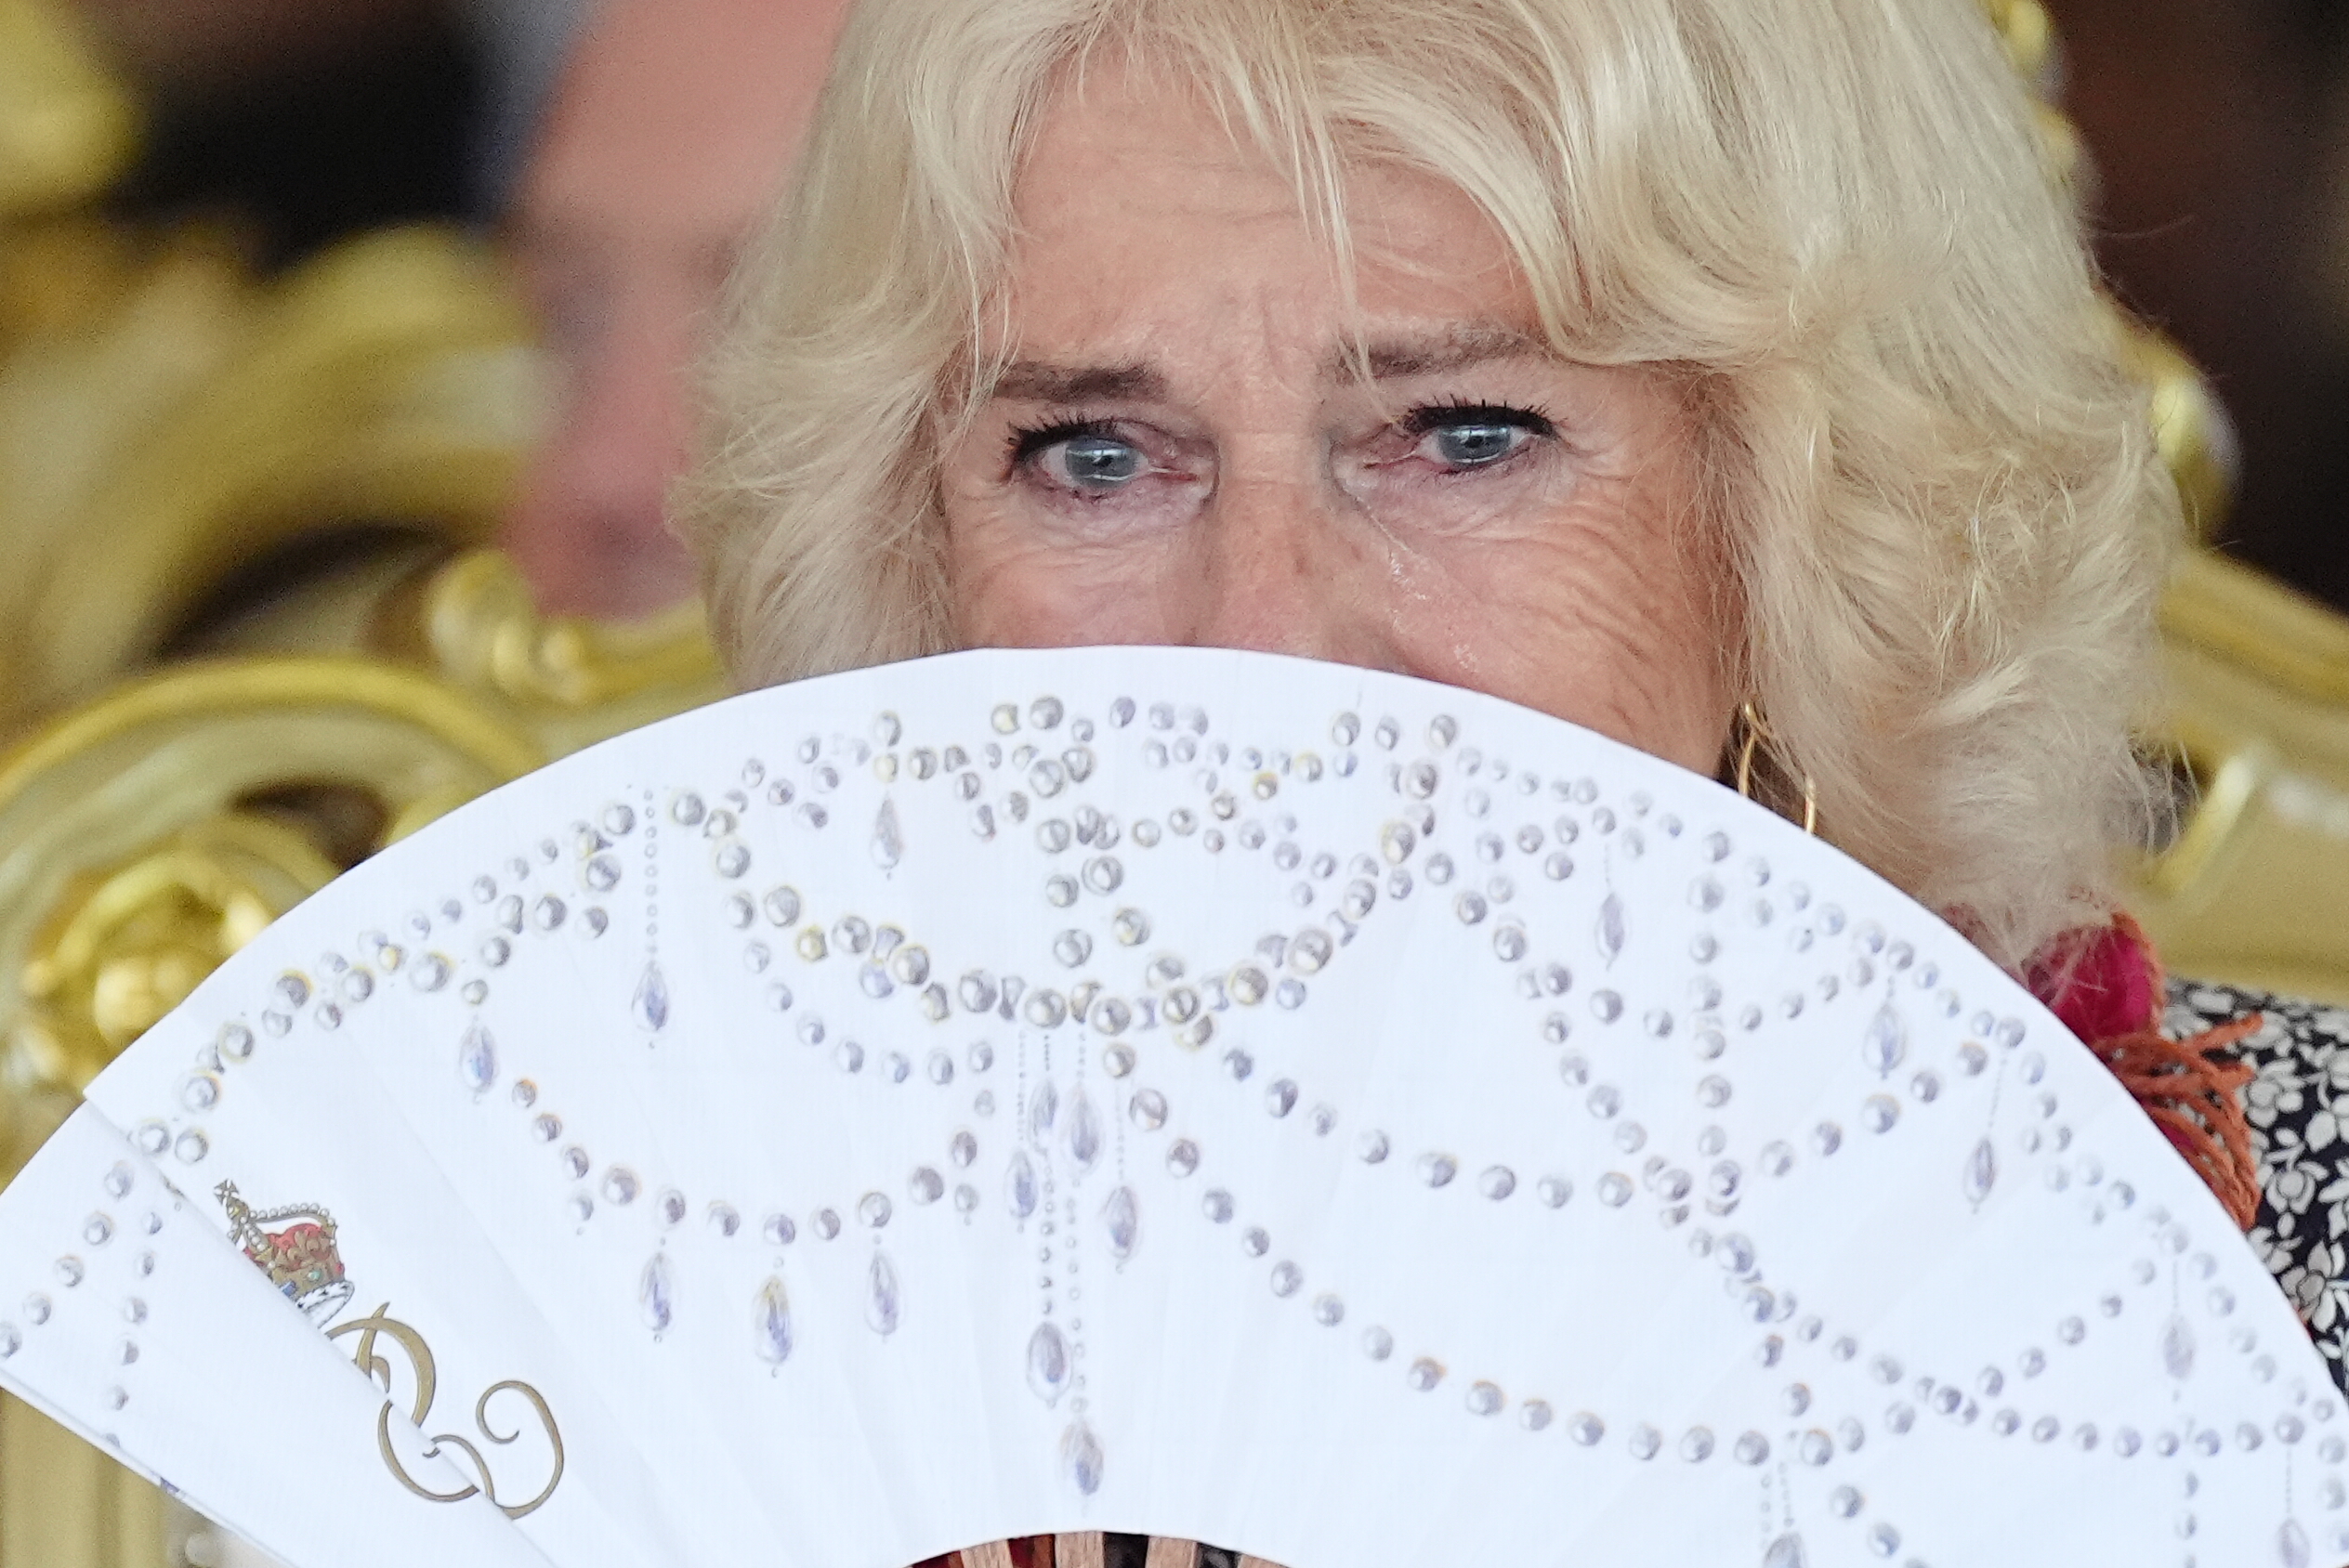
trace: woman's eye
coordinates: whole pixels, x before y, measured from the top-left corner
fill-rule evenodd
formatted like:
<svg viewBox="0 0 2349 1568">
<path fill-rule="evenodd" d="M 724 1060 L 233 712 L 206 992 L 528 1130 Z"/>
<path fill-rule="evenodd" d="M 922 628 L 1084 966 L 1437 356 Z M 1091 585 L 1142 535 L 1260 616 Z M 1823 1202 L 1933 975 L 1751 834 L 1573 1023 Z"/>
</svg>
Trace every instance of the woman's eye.
<svg viewBox="0 0 2349 1568">
<path fill-rule="evenodd" d="M 1054 443 L 1037 453 L 1037 459 L 1046 475 L 1083 492 L 1105 493 L 1119 490 L 1147 471 L 1149 463 L 1139 448 L 1129 442 L 1107 436 L 1081 436 Z"/>
<path fill-rule="evenodd" d="M 1489 465 L 1516 452 L 1533 435 L 1520 425 L 1493 420 L 1480 419 L 1439 425 L 1427 432 L 1421 445 L 1421 454 L 1449 468 L 1467 469 Z"/>
</svg>

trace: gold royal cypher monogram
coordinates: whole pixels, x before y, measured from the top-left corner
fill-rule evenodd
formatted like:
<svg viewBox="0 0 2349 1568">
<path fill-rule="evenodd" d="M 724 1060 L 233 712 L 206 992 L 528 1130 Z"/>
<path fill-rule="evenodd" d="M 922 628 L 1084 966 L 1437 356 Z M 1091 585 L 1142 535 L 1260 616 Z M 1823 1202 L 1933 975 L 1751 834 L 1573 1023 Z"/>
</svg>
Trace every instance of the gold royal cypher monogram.
<svg viewBox="0 0 2349 1568">
<path fill-rule="evenodd" d="M 408 1418 L 419 1431 L 426 1431 L 440 1385 L 436 1359 L 421 1332 L 390 1316 L 388 1302 L 365 1318 L 326 1327 L 355 1292 L 339 1256 L 335 1224 L 326 1209 L 310 1203 L 256 1211 L 243 1200 L 233 1182 L 222 1182 L 215 1192 L 229 1216 L 230 1235 L 255 1264 L 335 1340 L 356 1334 L 355 1364 L 385 1390 L 387 1396 L 377 1417 L 378 1448 L 387 1469 L 409 1492 L 430 1501 L 453 1504 L 481 1494 L 513 1520 L 539 1509 L 553 1495 L 564 1473 L 565 1455 L 558 1426 L 545 1398 L 529 1383 L 512 1379 L 493 1383 L 476 1399 L 472 1417 L 480 1440 L 495 1448 L 518 1443 L 524 1429 L 501 1430 L 491 1422 L 491 1403 L 507 1392 L 524 1401 L 544 1432 L 552 1456 L 551 1471 L 541 1490 L 523 1503 L 502 1501 L 488 1457 L 475 1440 L 454 1432 L 429 1433 L 426 1457 L 459 1455 L 476 1479 L 453 1492 L 434 1491 L 407 1472 L 391 1441 L 396 1365 L 377 1349 L 387 1343 L 406 1357 L 415 1390 Z"/>
</svg>

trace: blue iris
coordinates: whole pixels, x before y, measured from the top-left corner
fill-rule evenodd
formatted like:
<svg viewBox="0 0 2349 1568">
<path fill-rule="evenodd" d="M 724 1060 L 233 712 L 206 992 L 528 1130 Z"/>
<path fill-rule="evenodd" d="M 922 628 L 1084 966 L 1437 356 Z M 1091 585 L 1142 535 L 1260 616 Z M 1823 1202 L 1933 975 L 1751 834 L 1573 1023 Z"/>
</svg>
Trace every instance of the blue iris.
<svg viewBox="0 0 2349 1568">
<path fill-rule="evenodd" d="M 1087 436 L 1072 438 L 1063 446 L 1063 459 L 1070 479 L 1080 488 L 1099 490 L 1118 489 L 1140 475 L 1146 464 L 1141 451 L 1133 445 L 1109 437 Z"/>
</svg>

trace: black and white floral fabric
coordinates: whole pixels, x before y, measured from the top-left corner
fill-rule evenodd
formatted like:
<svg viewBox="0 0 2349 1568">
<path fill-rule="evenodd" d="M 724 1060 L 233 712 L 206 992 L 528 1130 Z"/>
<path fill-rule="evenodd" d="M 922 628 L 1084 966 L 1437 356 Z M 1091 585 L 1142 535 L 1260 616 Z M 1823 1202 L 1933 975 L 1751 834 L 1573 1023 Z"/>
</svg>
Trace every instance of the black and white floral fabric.
<svg viewBox="0 0 2349 1568">
<path fill-rule="evenodd" d="M 2341 1388 L 2349 1392 L 2349 1010 L 2196 981 L 2173 981 L 2169 987 L 2165 1032 L 2180 1039 L 2258 1012 L 2264 1017 L 2261 1028 L 2225 1052 L 2251 1065 L 2258 1074 L 2241 1091 L 2261 1165 L 2262 1202 L 2250 1239 L 2307 1326 Z"/>
</svg>

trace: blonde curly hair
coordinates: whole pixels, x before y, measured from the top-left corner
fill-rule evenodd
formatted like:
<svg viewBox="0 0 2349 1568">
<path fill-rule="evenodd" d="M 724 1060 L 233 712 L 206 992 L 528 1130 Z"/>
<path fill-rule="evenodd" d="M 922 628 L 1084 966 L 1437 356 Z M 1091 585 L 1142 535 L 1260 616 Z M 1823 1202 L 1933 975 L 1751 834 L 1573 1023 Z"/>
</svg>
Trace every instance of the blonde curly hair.
<svg viewBox="0 0 2349 1568">
<path fill-rule="evenodd" d="M 1103 52 L 1188 80 L 1294 177 L 1302 204 L 1343 253 L 1346 168 L 1389 159 L 1446 179 L 1477 203 L 1513 248 L 1557 350 L 1583 362 L 1670 365 L 1696 390 L 1707 516 L 1731 560 L 1742 646 L 1723 652 L 1767 724 L 1777 775 L 1812 783 L 1822 832 L 2017 967 L 2067 929 L 2107 915 L 2110 846 L 2143 831 L 2150 797 L 2130 742 L 2153 674 L 2152 607 L 2180 526 L 2178 503 L 2097 296 L 2074 212 L 2042 168 L 2029 102 L 1974 0 L 867 0 L 851 18 L 794 184 L 731 287 L 697 468 L 679 489 L 680 525 L 702 555 L 715 631 L 742 682 L 766 684 L 951 647 L 937 466 L 940 419 L 988 385 L 979 329 L 1000 294 L 1022 159 L 1053 95 Z"/>
</svg>

